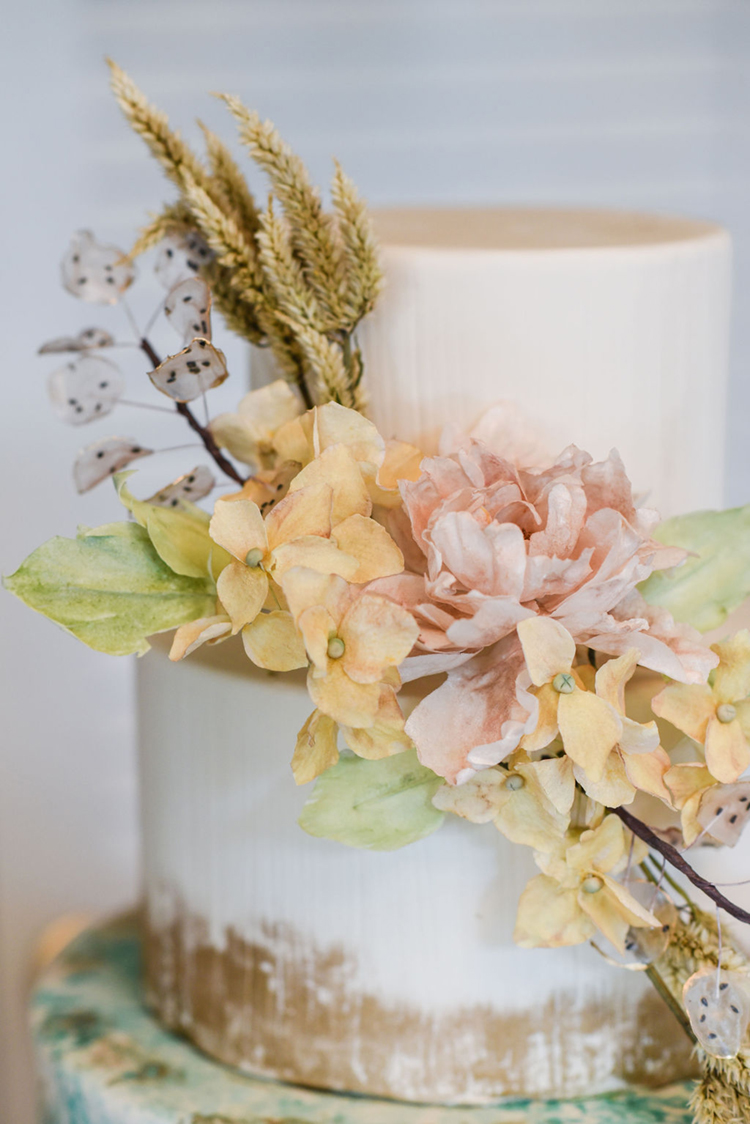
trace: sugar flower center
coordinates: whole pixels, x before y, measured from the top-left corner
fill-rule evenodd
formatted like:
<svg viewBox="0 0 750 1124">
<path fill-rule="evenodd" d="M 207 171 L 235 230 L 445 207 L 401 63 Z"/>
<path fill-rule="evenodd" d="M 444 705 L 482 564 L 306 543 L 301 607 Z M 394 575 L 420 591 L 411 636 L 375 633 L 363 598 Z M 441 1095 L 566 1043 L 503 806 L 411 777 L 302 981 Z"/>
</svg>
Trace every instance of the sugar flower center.
<svg viewBox="0 0 750 1124">
<path fill-rule="evenodd" d="M 572 673 L 562 672 L 556 675 L 552 682 L 552 686 L 555 691 L 561 694 L 568 694 L 573 692 L 575 688 L 575 681 Z"/>
</svg>

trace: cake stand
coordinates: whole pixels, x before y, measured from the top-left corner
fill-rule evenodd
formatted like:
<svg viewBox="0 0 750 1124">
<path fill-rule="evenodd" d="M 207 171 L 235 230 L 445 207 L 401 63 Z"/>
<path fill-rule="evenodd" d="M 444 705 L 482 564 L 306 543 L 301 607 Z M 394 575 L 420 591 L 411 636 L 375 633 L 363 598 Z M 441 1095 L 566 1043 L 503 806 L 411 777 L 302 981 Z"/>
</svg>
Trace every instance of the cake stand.
<svg viewBox="0 0 750 1124">
<path fill-rule="evenodd" d="M 578 1101 L 506 1101 L 499 1105 L 467 1108 L 419 1105 L 321 1092 L 250 1077 L 208 1059 L 183 1040 L 164 1030 L 144 1007 L 140 979 L 141 946 L 137 920 L 132 915 L 86 930 L 57 957 L 38 980 L 31 1000 L 33 1033 L 40 1087 L 42 1124 L 626 1124 L 692 1124 L 688 1104 L 690 1084 L 673 1085 L 657 1091 L 633 1090 Z"/>
</svg>

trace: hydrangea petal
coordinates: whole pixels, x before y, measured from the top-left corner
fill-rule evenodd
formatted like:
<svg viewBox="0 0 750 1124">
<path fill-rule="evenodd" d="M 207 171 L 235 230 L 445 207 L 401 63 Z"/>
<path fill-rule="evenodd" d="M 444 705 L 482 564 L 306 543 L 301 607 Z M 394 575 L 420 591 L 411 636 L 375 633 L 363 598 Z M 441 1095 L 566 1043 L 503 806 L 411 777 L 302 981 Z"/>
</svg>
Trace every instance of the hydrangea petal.
<svg viewBox="0 0 750 1124">
<path fill-rule="evenodd" d="M 291 615 L 282 609 L 258 614 L 254 620 L 242 629 L 242 639 L 246 654 L 258 666 L 270 671 L 285 672 L 306 667 L 308 660 L 303 643 L 296 629 Z"/>
<path fill-rule="evenodd" d="M 411 739 L 404 733 L 404 721 L 394 690 L 383 686 L 377 714 L 373 726 L 363 729 L 342 727 L 342 733 L 349 748 L 360 757 L 369 760 L 378 760 L 404 752 L 412 748 Z"/>
<path fill-rule="evenodd" d="M 301 635 L 311 663 L 310 675 L 314 678 L 324 677 L 333 665 L 328 656 L 328 647 L 330 638 L 336 635 L 337 624 L 327 608 L 321 604 L 315 604 L 304 610 L 299 616 L 296 623 Z"/>
<path fill-rule="evenodd" d="M 236 634 L 241 629 L 255 619 L 262 608 L 268 592 L 268 577 L 260 567 L 249 567 L 239 562 L 232 562 L 221 571 L 217 581 L 217 594 L 232 623 L 232 634 Z"/>
<path fill-rule="evenodd" d="M 362 684 L 354 682 L 346 673 L 341 665 L 341 661 L 332 661 L 327 674 L 318 678 L 311 675 L 308 679 L 308 690 L 315 705 L 342 725 L 354 728 L 367 728 L 373 725 L 379 708 L 381 687 L 380 683 L 372 683 Z"/>
<path fill-rule="evenodd" d="M 608 660 L 596 671 L 596 693 L 621 714 L 625 714 L 625 686 L 634 673 L 639 659 L 638 649 L 632 648 L 619 657 Z"/>
<path fill-rule="evenodd" d="M 595 928 L 591 920 L 579 907 L 577 890 L 564 888 L 547 875 L 542 874 L 532 878 L 524 890 L 519 901 L 514 936 L 515 943 L 523 948 L 549 947 L 553 948 L 580 944 L 590 939 L 595 934 Z"/>
<path fill-rule="evenodd" d="M 494 821 L 505 799 L 506 771 L 495 768 L 491 768 L 474 775 L 461 785 L 444 784 L 438 789 L 433 798 L 433 805 L 439 809 L 460 816 L 477 825 Z"/>
<path fill-rule="evenodd" d="M 625 833 L 622 824 L 616 815 L 608 814 L 597 829 L 584 831 L 577 843 L 568 848 L 566 860 L 570 868 L 582 873 L 591 872 L 608 873 L 616 868 L 626 853 Z"/>
<path fill-rule="evenodd" d="M 386 445 L 375 425 L 360 413 L 332 401 L 316 408 L 314 419 L 314 438 L 316 454 L 323 453 L 332 447 L 339 445 L 346 446 L 356 461 L 378 465 L 382 462 Z"/>
<path fill-rule="evenodd" d="M 607 759 L 600 780 L 593 782 L 580 766 L 574 765 L 575 778 L 590 798 L 605 807 L 613 808 L 632 803 L 636 794 L 635 788 L 628 778 L 624 763 L 619 753 L 613 751 Z"/>
<path fill-rule="evenodd" d="M 631 755 L 623 754 L 623 761 L 624 767 L 628 779 L 633 786 L 640 791 L 645 792 L 663 801 L 668 804 L 672 804 L 672 796 L 665 783 L 664 777 L 671 767 L 671 759 L 664 749 L 660 746 L 651 752 Z"/>
<path fill-rule="evenodd" d="M 712 646 L 713 651 L 719 656 L 720 662 L 713 675 L 713 694 L 718 703 L 733 703 L 746 698 L 750 693 L 750 632 L 745 629 Z"/>
<path fill-rule="evenodd" d="M 275 506 L 266 517 L 266 530 L 271 550 L 280 544 L 305 536 L 314 535 L 328 538 L 331 528 L 332 489 L 326 484 L 322 483 L 296 489 L 295 485 L 299 477 L 295 477 L 290 486 L 290 490 L 286 497 Z"/>
<path fill-rule="evenodd" d="M 558 736 L 558 704 L 560 696 L 549 683 L 545 683 L 534 692 L 538 702 L 538 718 L 534 729 L 523 737 L 522 747 L 530 753 L 547 747 Z"/>
<path fill-rule="evenodd" d="M 675 683 L 669 685 L 653 698 L 651 703 L 654 714 L 664 719 L 700 744 L 705 740 L 708 723 L 715 713 L 716 703 L 710 688 L 706 685 L 689 685 Z"/>
<path fill-rule="evenodd" d="M 569 632 L 557 621 L 550 617 L 542 616 L 534 616 L 520 622 L 517 629 L 528 671 L 533 685 L 540 686 L 551 682 L 559 672 L 569 672 L 575 657 L 575 643 Z"/>
<path fill-rule="evenodd" d="M 326 770 L 336 764 L 339 758 L 339 752 L 337 742 L 337 724 L 328 716 L 316 709 L 309 717 L 299 732 L 291 764 L 296 785 L 304 785 L 313 780 Z"/>
<path fill-rule="evenodd" d="M 406 610 L 385 598 L 367 593 L 355 600 L 343 619 L 339 631 L 345 647 L 341 662 L 348 676 L 359 683 L 370 683 L 380 681 L 385 668 L 398 666 L 409 653 L 418 637 L 419 629 L 412 615 Z"/>
<path fill-rule="evenodd" d="M 175 633 L 169 655 L 169 659 L 176 662 L 184 658 L 205 643 L 228 638 L 232 630 L 231 622 L 226 615 L 216 615 L 211 617 L 201 618 L 179 627 Z"/>
<path fill-rule="evenodd" d="M 331 519 L 335 526 L 351 515 L 358 514 L 369 516 L 373 507 L 358 464 L 351 452 L 345 445 L 334 445 L 304 467 L 291 484 L 290 493 L 315 485 L 326 485 L 331 489 L 332 497 Z"/>
<path fill-rule="evenodd" d="M 385 528 L 372 519 L 360 514 L 354 514 L 335 526 L 332 533 L 340 549 L 358 560 L 358 566 L 354 575 L 347 579 L 353 582 L 364 583 L 376 579 L 400 574 L 403 570 L 404 562 L 403 555 Z"/>
<path fill-rule="evenodd" d="M 715 716 L 709 720 L 706 732 L 705 745 L 706 764 L 715 778 L 723 783 L 735 783 L 750 765 L 750 748 L 740 725 L 736 719 L 724 724 Z"/>
<path fill-rule="evenodd" d="M 268 549 L 268 541 L 262 516 L 256 504 L 249 500 L 224 501 L 220 499 L 215 505 L 209 528 L 209 534 L 214 541 L 241 562 L 245 563 L 248 552 L 258 549 L 264 557 Z"/>
<path fill-rule="evenodd" d="M 280 544 L 272 552 L 269 559 L 269 567 L 272 571 L 276 581 L 281 581 L 286 571 L 295 566 L 305 567 L 326 574 L 336 574 L 351 582 L 355 580 L 360 566 L 358 559 L 340 549 L 333 540 L 314 535 L 298 537 L 290 542 Z"/>
<path fill-rule="evenodd" d="M 591 692 L 575 689 L 571 694 L 561 694 L 558 706 L 558 723 L 565 750 L 574 762 L 582 767 L 591 781 L 595 783 L 601 780 L 609 754 L 616 744 L 622 731 L 622 725 L 618 715 L 609 704 Z"/>
</svg>

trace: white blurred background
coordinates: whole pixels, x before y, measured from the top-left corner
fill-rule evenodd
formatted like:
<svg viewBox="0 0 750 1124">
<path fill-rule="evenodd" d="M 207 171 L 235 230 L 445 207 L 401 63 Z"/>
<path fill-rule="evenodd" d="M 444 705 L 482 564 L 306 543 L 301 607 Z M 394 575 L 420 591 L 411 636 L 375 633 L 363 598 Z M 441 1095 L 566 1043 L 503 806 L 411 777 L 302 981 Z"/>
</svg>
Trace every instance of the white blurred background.
<svg viewBox="0 0 750 1124">
<path fill-rule="evenodd" d="M 44 538 L 121 517 L 109 487 L 78 499 L 68 469 L 77 446 L 114 431 L 169 445 L 185 439 L 172 421 L 131 409 L 81 432 L 64 427 L 50 415 L 43 384 L 56 359 L 34 354 L 42 340 L 96 323 L 125 334 L 119 314 L 80 305 L 59 288 L 58 261 L 73 230 L 88 225 L 104 240 L 128 246 L 139 223 L 173 194 L 109 98 L 103 55 L 114 56 L 195 141 L 195 115 L 231 137 L 232 125 L 207 91 L 234 91 L 270 118 L 306 159 L 317 182 L 327 180 L 335 153 L 373 204 L 570 203 L 648 209 L 711 218 L 729 227 L 736 246 L 732 392 L 727 441 L 728 503 L 750 500 L 750 316 L 750 0 L 210 0 L 6 0 L 2 14 L 2 301 L 4 314 L 0 569 L 7 574 Z M 109 911 L 135 900 L 139 881 L 131 662 L 98 656 L 2 594 L 0 781 L 0 1122 L 31 1124 L 35 1116 L 24 1021 L 32 951 L 45 926 L 63 913 Z M 145 284 L 132 300 L 142 317 L 156 300 L 156 290 Z M 245 356 L 237 345 L 227 349 L 236 371 L 231 396 L 238 392 Z M 123 359 L 132 380 L 145 370 L 134 352 Z"/>
</svg>

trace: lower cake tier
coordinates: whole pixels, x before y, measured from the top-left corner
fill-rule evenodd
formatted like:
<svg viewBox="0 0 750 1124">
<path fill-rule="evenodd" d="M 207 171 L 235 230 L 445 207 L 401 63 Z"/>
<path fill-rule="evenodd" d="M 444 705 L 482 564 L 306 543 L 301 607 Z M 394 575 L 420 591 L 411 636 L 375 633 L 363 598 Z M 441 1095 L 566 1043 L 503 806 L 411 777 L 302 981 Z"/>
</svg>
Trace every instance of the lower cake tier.
<svg viewBox="0 0 750 1124">
<path fill-rule="evenodd" d="M 512 941 L 517 900 L 535 869 L 530 852 L 506 841 L 491 824 L 483 828 L 452 818 L 430 837 L 393 853 L 356 850 L 307 835 L 295 822 L 311 790 L 295 786 L 289 766 L 297 732 L 312 709 L 301 675 L 278 676 L 255 670 L 235 642 L 199 651 L 180 664 L 168 663 L 166 641 L 157 638 L 155 649 L 140 664 L 138 683 L 147 918 L 146 959 L 148 1000 L 166 1026 L 184 1033 L 206 1052 L 249 1073 L 317 1087 L 425 1102 L 480 1104 L 511 1096 L 548 1098 L 594 1095 L 634 1083 L 654 1087 L 692 1074 L 689 1042 L 642 974 L 613 969 L 588 946 L 555 950 L 519 950 Z"/>
</svg>

